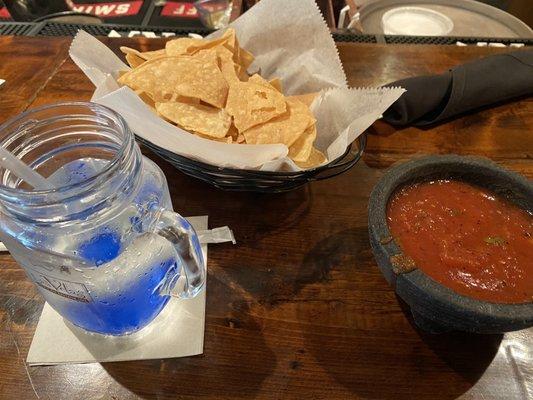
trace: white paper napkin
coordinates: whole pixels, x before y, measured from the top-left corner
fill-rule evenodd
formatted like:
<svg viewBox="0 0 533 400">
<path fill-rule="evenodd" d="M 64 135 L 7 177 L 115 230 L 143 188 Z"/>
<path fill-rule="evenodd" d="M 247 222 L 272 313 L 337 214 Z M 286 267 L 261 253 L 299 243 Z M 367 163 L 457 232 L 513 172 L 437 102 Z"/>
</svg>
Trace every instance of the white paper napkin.
<svg viewBox="0 0 533 400">
<path fill-rule="evenodd" d="M 252 52 L 256 58 L 252 68 L 259 69 L 265 78 L 280 77 L 286 94 L 298 94 L 321 91 L 321 95 L 313 103 L 312 110 L 317 120 L 317 148 L 325 153 L 331 161 L 342 155 L 350 143 L 367 129 L 405 91 L 400 88 L 349 89 L 334 41 L 315 0 L 263 0 L 230 24 L 235 30 L 242 47 Z M 222 167 L 276 171 L 280 170 L 297 171 L 301 169 L 287 157 L 288 151 L 286 145 L 253 145 L 227 144 L 200 138 L 166 122 L 155 114 L 128 88 L 119 89 L 116 80 L 119 71 L 129 68 L 105 45 L 85 32 L 79 31 L 72 43 L 69 53 L 72 59 L 96 86 L 92 101 L 108 106 L 122 115 L 136 134 L 158 146 L 184 156 Z M 213 36 L 220 35 L 217 31 Z"/>
<path fill-rule="evenodd" d="M 172 298 L 163 310 L 149 326 L 136 333 L 122 337 L 105 337 L 101 335 L 89 334 L 67 322 L 53 309 L 49 305 L 45 304 L 33 338 L 27 358 L 27 364 L 32 365 L 51 365 L 69 363 L 82 363 L 171 358 L 197 355 L 203 352 L 205 316 L 205 307 L 206 291 L 204 290 L 194 298 L 189 300 Z M 198 232 L 207 229 L 207 216 L 187 218 Z M 207 245 L 203 244 L 202 248 L 207 262 Z"/>
</svg>

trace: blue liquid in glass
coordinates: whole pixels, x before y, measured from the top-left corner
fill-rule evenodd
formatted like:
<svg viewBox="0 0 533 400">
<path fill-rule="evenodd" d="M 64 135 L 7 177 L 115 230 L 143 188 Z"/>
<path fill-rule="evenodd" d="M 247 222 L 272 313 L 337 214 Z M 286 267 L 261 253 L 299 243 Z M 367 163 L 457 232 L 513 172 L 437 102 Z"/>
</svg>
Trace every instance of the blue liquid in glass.
<svg viewBox="0 0 533 400">
<path fill-rule="evenodd" d="M 99 266 L 114 259 L 119 255 L 121 246 L 119 235 L 115 232 L 103 232 L 97 234 L 87 241 L 81 244 L 79 248 L 79 253 L 85 260 L 95 264 L 97 266 Z"/>
<path fill-rule="evenodd" d="M 99 296 L 92 293 L 92 303 L 71 302 L 61 311 L 64 316 L 78 326 L 88 330 L 105 334 L 118 335 L 135 331 L 149 323 L 164 307 L 170 298 L 169 296 L 161 296 L 159 292 L 160 283 L 171 268 L 175 268 L 175 259 L 172 258 L 153 265 L 148 274 L 144 274 L 118 293 Z"/>
<path fill-rule="evenodd" d="M 93 274 L 94 278 L 87 280 L 91 283 L 86 286 L 91 301 L 85 302 L 65 299 L 54 304 L 55 308 L 74 324 L 88 330 L 104 334 L 119 335 L 135 331 L 149 323 L 164 308 L 170 297 L 160 294 L 160 287 L 166 276 L 179 268 L 172 252 L 167 247 L 165 251 L 156 252 L 153 246 L 141 247 L 149 239 L 141 238 L 142 244 L 130 244 L 129 256 L 124 258 L 123 232 L 142 234 L 142 223 L 137 216 L 128 216 L 124 210 L 124 217 L 118 216 L 119 224 L 98 227 L 76 244 L 76 253 L 92 267 L 92 271 L 85 271 L 86 276 Z M 98 173 L 107 161 L 87 158 L 70 162 L 47 179 L 56 185 L 73 184 L 86 179 Z M 153 207 L 159 207 L 163 194 L 162 189 L 153 175 L 145 173 L 142 183 L 132 202 L 136 208 L 147 210 Z M 161 242 L 152 238 L 159 246 Z M 129 263 L 125 260 L 132 260 L 136 261 Z"/>
</svg>

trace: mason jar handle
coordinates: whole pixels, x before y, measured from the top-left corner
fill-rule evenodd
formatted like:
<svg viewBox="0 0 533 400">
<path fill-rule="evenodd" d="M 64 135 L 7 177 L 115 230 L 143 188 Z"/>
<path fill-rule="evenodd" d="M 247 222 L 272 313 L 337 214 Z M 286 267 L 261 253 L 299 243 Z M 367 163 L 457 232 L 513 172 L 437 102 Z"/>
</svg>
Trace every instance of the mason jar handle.
<svg viewBox="0 0 533 400">
<path fill-rule="evenodd" d="M 166 281 L 163 286 L 163 293 L 174 297 L 185 298 L 193 298 L 201 291 L 205 284 L 206 276 L 206 266 L 198 237 L 192 225 L 184 218 L 175 212 L 163 209 L 161 210 L 155 226 L 155 232 L 173 244 L 177 257 L 181 263 L 184 274 L 177 270 L 173 269 L 167 273 Z"/>
</svg>

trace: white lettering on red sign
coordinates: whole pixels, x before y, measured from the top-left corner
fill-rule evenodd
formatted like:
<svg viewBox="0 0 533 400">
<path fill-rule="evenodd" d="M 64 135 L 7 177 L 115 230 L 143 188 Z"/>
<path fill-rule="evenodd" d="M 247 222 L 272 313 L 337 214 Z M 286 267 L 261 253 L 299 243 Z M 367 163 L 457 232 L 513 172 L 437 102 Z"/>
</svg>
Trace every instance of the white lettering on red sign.
<svg viewBox="0 0 533 400">
<path fill-rule="evenodd" d="M 108 3 L 88 4 L 75 4 L 69 1 L 69 6 L 74 11 L 95 15 L 101 17 L 117 17 L 135 15 L 139 13 L 143 2 L 142 0 L 136 1 Z"/>
<path fill-rule="evenodd" d="M 161 11 L 161 16 L 173 17 L 192 18 L 198 18 L 198 13 L 193 3 L 187 2 L 167 2 L 163 7 Z"/>
</svg>

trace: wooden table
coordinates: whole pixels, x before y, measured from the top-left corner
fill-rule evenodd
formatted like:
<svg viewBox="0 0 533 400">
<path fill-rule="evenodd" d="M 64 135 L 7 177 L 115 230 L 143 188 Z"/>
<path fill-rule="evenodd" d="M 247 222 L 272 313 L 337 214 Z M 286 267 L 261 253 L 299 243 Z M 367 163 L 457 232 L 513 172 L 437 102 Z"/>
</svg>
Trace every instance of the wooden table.
<svg viewBox="0 0 533 400">
<path fill-rule="evenodd" d="M 413 326 L 409 313 L 380 274 L 369 246 L 367 228 L 367 200 L 372 187 L 390 165 L 427 153 L 481 154 L 508 168 L 533 177 L 532 100 L 524 100 L 469 115 L 428 130 L 409 128 L 398 130 L 378 121 L 369 129 L 368 148 L 362 162 L 343 175 L 284 194 L 268 195 L 222 192 L 180 173 L 148 151 L 144 154 L 157 161 L 167 176 L 175 208 L 185 215 L 209 215 L 210 227 L 229 225 L 235 232 L 238 244 L 213 245 L 210 250 L 204 355 L 181 359 L 28 368 L 24 361 L 44 302 L 9 254 L 1 255 L 0 284 L 0 394 L 2 398 L 33 399 L 126 399 L 133 398 L 164 399 L 202 397 L 208 398 L 377 399 L 518 399 L 533 395 L 532 377 L 533 342 L 531 330 L 509 334 L 480 336 L 456 333 L 437 336 L 423 334 Z M 8 80 L 0 90 L 0 122 L 29 108 L 52 102 L 89 99 L 94 88 L 68 57 L 69 38 L 0 37 L 0 77 Z M 351 86 L 378 85 L 413 75 L 440 72 L 456 64 L 508 49 L 443 46 L 391 46 L 367 44 L 338 44 Z M 102 39 L 114 49 L 123 44 L 150 50 L 161 46 L 161 41 L 144 39 Z"/>
</svg>

